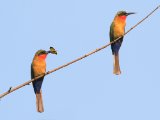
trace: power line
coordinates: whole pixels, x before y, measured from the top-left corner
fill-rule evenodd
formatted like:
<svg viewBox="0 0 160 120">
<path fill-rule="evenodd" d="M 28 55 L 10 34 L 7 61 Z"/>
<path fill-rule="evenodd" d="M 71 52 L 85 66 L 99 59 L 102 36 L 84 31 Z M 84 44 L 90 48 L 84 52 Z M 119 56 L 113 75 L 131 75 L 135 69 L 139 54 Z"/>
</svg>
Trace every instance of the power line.
<svg viewBox="0 0 160 120">
<path fill-rule="evenodd" d="M 83 59 L 95 53 L 100 51 L 114 43 L 121 38 L 127 34 L 136 27 L 140 24 L 150 16 L 157 10 L 160 8 L 160 5 L 158 6 L 145 17 L 140 21 L 132 27 L 126 32 L 125 33 L 124 35 L 107 44 L 90 52 L 72 61 L 58 67 L 45 73 L 44 75 L 41 75 L 30 80 L 22 84 L 15 87 L 14 88 L 10 87 L 9 90 L 8 90 L 0 95 L 0 99 L 1 98 L 11 93 L 12 92 L 17 90 L 25 86 L 26 85 L 27 85 L 32 82 L 42 77 L 54 72 L 70 65 Z"/>
</svg>

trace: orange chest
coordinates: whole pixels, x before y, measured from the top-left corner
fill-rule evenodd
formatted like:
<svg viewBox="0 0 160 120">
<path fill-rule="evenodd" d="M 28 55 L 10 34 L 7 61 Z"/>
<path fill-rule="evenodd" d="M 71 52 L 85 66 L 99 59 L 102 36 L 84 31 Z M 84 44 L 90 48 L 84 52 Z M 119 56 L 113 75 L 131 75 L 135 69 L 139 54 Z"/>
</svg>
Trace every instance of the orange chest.
<svg viewBox="0 0 160 120">
<path fill-rule="evenodd" d="M 32 63 L 32 69 L 35 76 L 38 76 L 45 73 L 46 71 L 46 62 L 43 60 L 39 60 L 41 61 L 34 60 Z"/>
<path fill-rule="evenodd" d="M 126 22 L 124 21 L 118 21 L 118 20 L 114 22 L 114 29 L 113 27 L 114 31 L 114 36 L 116 37 L 120 37 L 120 36 L 124 35 L 125 31 Z"/>
</svg>

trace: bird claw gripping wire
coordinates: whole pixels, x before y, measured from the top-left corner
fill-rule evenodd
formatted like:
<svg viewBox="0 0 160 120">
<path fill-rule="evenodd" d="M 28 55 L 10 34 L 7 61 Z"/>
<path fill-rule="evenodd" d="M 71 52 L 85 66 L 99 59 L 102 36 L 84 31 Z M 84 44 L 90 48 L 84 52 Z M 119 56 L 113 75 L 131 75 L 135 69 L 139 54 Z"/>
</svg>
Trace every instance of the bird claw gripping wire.
<svg viewBox="0 0 160 120">
<path fill-rule="evenodd" d="M 10 92 L 12 88 L 11 86 L 8 91 L 10 94 Z"/>
</svg>

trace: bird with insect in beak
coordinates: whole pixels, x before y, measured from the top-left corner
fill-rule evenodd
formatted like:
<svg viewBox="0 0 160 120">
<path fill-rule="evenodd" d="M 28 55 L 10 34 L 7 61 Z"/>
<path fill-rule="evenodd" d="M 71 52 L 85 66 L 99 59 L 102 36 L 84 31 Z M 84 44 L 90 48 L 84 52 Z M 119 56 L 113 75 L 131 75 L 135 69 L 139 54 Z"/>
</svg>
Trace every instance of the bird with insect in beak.
<svg viewBox="0 0 160 120">
<path fill-rule="evenodd" d="M 46 71 L 46 62 L 45 60 L 48 54 L 50 53 L 55 54 L 57 55 L 57 51 L 52 47 L 51 46 L 49 51 L 42 50 L 38 50 L 35 54 L 31 65 L 31 77 L 32 79 L 41 75 L 45 75 Z M 42 97 L 42 91 L 41 89 L 44 77 L 44 76 L 32 82 L 35 94 L 36 94 L 36 103 L 37 111 L 40 112 L 44 112 L 43 102 Z"/>
<path fill-rule="evenodd" d="M 112 23 L 111 22 L 110 31 L 110 42 L 112 42 L 116 39 L 119 38 L 119 39 L 115 42 L 116 43 L 111 44 L 111 48 L 113 56 L 113 61 L 114 59 L 113 66 L 113 74 L 120 75 L 118 74 L 122 74 L 121 73 L 119 62 L 119 50 L 122 44 L 123 40 L 123 36 L 125 32 L 126 20 L 127 16 L 132 14 L 136 14 L 132 12 L 128 13 L 125 11 L 119 11 L 115 16 Z M 120 39 L 119 37 L 120 37 L 121 37 Z"/>
</svg>

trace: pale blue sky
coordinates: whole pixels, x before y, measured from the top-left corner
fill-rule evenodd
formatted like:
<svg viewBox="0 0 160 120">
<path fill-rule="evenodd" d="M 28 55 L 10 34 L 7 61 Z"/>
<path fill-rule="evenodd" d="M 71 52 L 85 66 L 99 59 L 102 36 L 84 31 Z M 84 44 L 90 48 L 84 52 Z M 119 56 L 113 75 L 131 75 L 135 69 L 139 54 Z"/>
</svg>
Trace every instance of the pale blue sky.
<svg viewBox="0 0 160 120">
<path fill-rule="evenodd" d="M 120 51 L 120 62 L 122 73 L 119 77 L 112 74 L 113 64 L 111 51 L 110 47 L 91 56 L 68 67 L 58 71 L 45 77 L 42 89 L 45 113 L 36 113 L 35 98 L 32 86 L 26 86 L 0 100 L 0 109 L 1 119 L 6 120 L 81 120 L 160 120 L 160 81 L 159 70 L 160 66 L 159 47 L 160 42 L 158 38 L 160 25 L 158 22 L 160 19 L 160 9 L 148 19 L 135 29 L 125 36 L 123 44 Z M 0 93 L 5 92 L 11 86 L 16 86 L 30 79 L 30 65 L 35 52 L 40 49 L 48 50 L 51 45 L 58 50 L 58 55 L 49 55 L 47 59 L 47 71 L 72 60 L 108 43 L 109 41 L 109 28 L 115 14 L 118 10 L 125 10 L 131 12 L 136 12 L 137 14 L 128 17 L 126 29 L 127 30 L 148 14 L 152 10 L 159 5 L 159 1 L 146 1 L 132 0 L 128 1 L 124 0 L 115 1 L 99 0 L 0 0 L 0 20 L 1 60 L 0 64 L 1 68 Z"/>
</svg>

